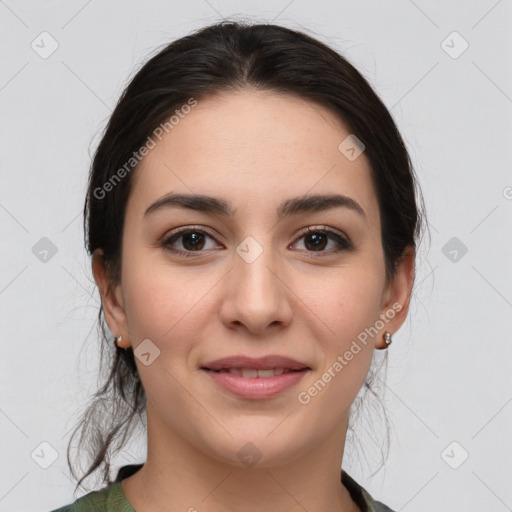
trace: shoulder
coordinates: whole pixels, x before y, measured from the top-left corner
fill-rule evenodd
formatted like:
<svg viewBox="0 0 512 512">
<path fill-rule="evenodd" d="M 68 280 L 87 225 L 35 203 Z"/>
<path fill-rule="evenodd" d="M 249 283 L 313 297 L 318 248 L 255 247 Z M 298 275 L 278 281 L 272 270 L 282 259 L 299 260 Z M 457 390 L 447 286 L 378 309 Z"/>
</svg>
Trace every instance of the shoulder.
<svg viewBox="0 0 512 512">
<path fill-rule="evenodd" d="M 342 482 L 348 490 L 354 501 L 359 507 L 362 512 L 396 512 L 384 504 L 374 499 L 369 492 L 344 471 L 342 469 Z"/>
<path fill-rule="evenodd" d="M 368 505 L 368 512 L 395 512 L 390 508 L 386 505 L 378 501 L 374 500 L 370 494 L 364 489 L 362 489 L 363 494 Z"/>
<path fill-rule="evenodd" d="M 129 507 L 124 499 L 121 486 L 117 481 L 98 491 L 93 491 L 83 496 L 72 503 L 63 507 L 56 509 L 50 512 L 132 512 L 133 508 Z"/>
<path fill-rule="evenodd" d="M 102 511 L 107 509 L 97 508 L 97 499 L 94 499 L 91 495 L 94 493 L 90 493 L 78 499 L 74 502 L 63 507 L 56 509 L 50 512 L 79 512 L 92 510 L 97 511 L 95 510 Z M 96 507 L 92 509 L 91 507 Z"/>
</svg>

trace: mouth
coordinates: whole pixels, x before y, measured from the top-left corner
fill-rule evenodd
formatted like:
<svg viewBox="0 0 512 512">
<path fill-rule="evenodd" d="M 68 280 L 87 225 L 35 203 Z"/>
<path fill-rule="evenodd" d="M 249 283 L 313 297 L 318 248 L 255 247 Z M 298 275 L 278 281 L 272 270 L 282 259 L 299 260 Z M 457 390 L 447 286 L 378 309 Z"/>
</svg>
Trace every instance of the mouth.
<svg viewBox="0 0 512 512">
<path fill-rule="evenodd" d="M 208 362 L 202 366 L 202 369 L 217 371 L 271 371 L 279 372 L 281 369 L 284 372 L 297 370 L 310 369 L 307 365 L 289 357 L 277 355 L 269 355 L 258 358 L 253 358 L 240 355 L 230 356 Z"/>
<path fill-rule="evenodd" d="M 239 376 L 245 378 L 268 378 L 277 376 L 283 374 L 283 373 L 298 372 L 305 370 L 306 368 L 299 370 L 294 370 L 287 368 L 274 368 L 264 369 L 242 368 L 229 368 L 217 370 L 213 370 L 208 368 L 203 368 L 201 369 L 213 371 L 217 373 L 228 373 Z"/>
<path fill-rule="evenodd" d="M 276 355 L 256 359 L 243 356 L 237 356 L 229 357 L 210 362 L 200 368 L 223 390 L 239 398 L 255 400 L 272 398 L 297 384 L 311 368 L 304 364 L 290 358 Z"/>
</svg>

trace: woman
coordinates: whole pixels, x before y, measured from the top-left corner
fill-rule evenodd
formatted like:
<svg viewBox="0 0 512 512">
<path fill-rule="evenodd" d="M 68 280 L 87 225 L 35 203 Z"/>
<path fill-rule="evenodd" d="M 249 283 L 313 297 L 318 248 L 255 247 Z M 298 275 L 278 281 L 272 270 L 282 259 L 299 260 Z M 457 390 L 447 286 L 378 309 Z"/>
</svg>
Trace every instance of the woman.
<svg viewBox="0 0 512 512">
<path fill-rule="evenodd" d="M 106 486 L 59 510 L 144 511 L 389 511 L 341 468 L 352 405 L 363 386 L 369 389 L 372 364 L 377 350 L 385 350 L 406 318 L 414 280 L 415 252 L 422 219 L 416 203 L 416 179 L 402 139 L 387 109 L 358 71 L 336 52 L 305 34 L 277 26 L 225 22 L 205 28 L 168 45 L 142 67 L 122 94 L 94 157 L 84 212 L 87 248 L 92 257 L 93 274 L 101 294 L 100 325 L 104 314 L 110 332 L 115 334 L 108 379 L 80 423 L 82 443 L 92 446 L 92 461 L 81 481 L 102 466 Z M 109 477 L 110 450 L 122 448 L 136 415 L 147 423 L 147 461 L 121 468 L 114 482 Z"/>
</svg>

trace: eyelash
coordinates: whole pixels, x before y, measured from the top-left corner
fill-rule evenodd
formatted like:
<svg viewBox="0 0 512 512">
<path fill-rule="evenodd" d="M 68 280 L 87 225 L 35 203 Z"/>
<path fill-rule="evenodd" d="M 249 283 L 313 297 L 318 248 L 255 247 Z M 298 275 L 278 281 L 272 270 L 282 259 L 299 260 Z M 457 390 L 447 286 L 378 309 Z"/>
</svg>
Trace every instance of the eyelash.
<svg viewBox="0 0 512 512">
<path fill-rule="evenodd" d="M 322 226 L 321 228 L 309 227 L 301 231 L 295 242 L 306 235 L 312 233 L 328 234 L 332 240 L 333 238 L 339 247 L 337 249 L 329 251 L 306 251 L 310 253 L 327 254 L 327 255 L 344 251 L 350 251 L 354 249 L 353 244 L 338 233 L 338 232 L 326 226 Z M 193 251 L 185 251 L 174 248 L 171 244 L 185 234 L 196 233 L 200 233 L 209 236 L 216 241 L 214 236 L 206 230 L 193 227 L 189 227 L 178 231 L 165 238 L 162 243 L 163 247 L 173 253 L 186 257 L 195 257 L 195 253 L 205 252 L 203 250 Z"/>
</svg>

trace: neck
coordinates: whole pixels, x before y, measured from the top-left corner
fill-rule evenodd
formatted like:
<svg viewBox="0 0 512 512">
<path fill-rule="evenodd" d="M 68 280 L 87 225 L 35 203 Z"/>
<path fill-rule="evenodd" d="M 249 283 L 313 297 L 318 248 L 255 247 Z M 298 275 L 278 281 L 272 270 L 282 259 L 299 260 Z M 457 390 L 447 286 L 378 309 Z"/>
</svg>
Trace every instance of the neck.
<svg viewBox="0 0 512 512">
<path fill-rule="evenodd" d="M 252 467 L 239 467 L 204 453 L 161 425 L 148 404 L 148 455 L 144 466 L 132 476 L 122 481 L 122 486 L 127 499 L 138 512 L 149 512 L 155 510 L 166 512 L 182 511 L 197 512 L 222 512 L 235 510 L 277 512 L 316 512 L 334 510 L 341 512 L 359 512 L 359 508 L 352 500 L 348 491 L 341 483 L 341 466 L 347 423 L 333 430 L 331 435 L 323 444 L 291 461 L 280 463 L 256 464 Z"/>
</svg>

